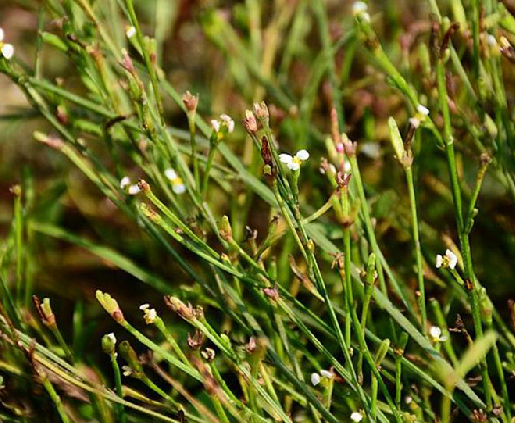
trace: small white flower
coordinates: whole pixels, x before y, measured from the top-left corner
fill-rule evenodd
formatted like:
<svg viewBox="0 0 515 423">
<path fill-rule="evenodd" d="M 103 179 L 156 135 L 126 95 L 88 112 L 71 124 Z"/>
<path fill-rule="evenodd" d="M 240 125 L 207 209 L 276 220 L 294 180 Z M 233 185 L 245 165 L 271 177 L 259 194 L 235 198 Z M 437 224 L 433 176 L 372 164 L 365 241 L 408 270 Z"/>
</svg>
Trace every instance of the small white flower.
<svg viewBox="0 0 515 423">
<path fill-rule="evenodd" d="M 211 120 L 211 124 L 216 132 L 219 132 L 220 128 L 220 122 L 217 120 Z"/>
<path fill-rule="evenodd" d="M 445 267 L 443 268 L 448 267 L 451 269 L 455 269 L 456 266 L 458 261 L 456 254 L 453 253 L 450 249 L 446 249 L 445 255 L 443 256 L 439 254 L 436 258 L 436 268 Z"/>
<path fill-rule="evenodd" d="M 173 190 L 175 194 L 180 195 L 186 192 L 186 188 L 185 184 L 181 183 L 174 183 L 172 187 L 172 191 Z"/>
<path fill-rule="evenodd" d="M 145 310 L 146 310 L 151 306 L 147 303 L 145 304 L 143 304 L 139 306 L 139 309 L 144 311 Z"/>
<path fill-rule="evenodd" d="M 310 155 L 305 149 L 299 151 L 292 157 L 291 155 L 284 153 L 279 155 L 279 158 L 282 163 L 286 164 L 289 169 L 293 171 L 296 171 L 300 169 L 300 164 L 308 159 Z"/>
<path fill-rule="evenodd" d="M 331 379 L 333 378 L 333 373 L 327 370 L 323 369 L 324 370 L 320 370 L 320 375 L 326 378 Z"/>
<path fill-rule="evenodd" d="M 350 162 L 346 161 L 344 163 L 344 172 L 347 174 L 351 172 L 351 166 Z"/>
<path fill-rule="evenodd" d="M 128 194 L 133 196 L 138 194 L 140 191 L 140 187 L 136 184 L 132 185 L 128 188 Z"/>
<path fill-rule="evenodd" d="M 293 161 L 293 157 L 291 155 L 284 153 L 283 153 L 279 155 L 279 157 L 280 161 L 285 164 L 289 164 Z"/>
<path fill-rule="evenodd" d="M 350 417 L 352 421 L 357 423 L 363 420 L 363 415 L 359 412 L 353 412 Z"/>
<path fill-rule="evenodd" d="M 169 181 L 173 181 L 177 178 L 177 174 L 175 170 L 170 168 L 165 170 L 164 173 L 167 179 L 171 180 Z"/>
<path fill-rule="evenodd" d="M 319 374 L 317 373 L 312 373 L 311 376 L 311 383 L 315 386 L 316 386 L 320 383 L 321 379 Z"/>
<path fill-rule="evenodd" d="M 406 396 L 405 401 L 405 403 L 409 405 L 410 404 L 411 404 L 413 400 L 411 396 Z"/>
<path fill-rule="evenodd" d="M 442 342 L 446 340 L 446 337 L 443 337 L 441 328 L 440 328 L 436 326 L 432 326 L 430 329 L 429 333 L 431 337 L 434 342 Z"/>
<path fill-rule="evenodd" d="M 310 156 L 308 151 L 304 149 L 301 150 L 300 150 L 296 153 L 295 157 L 302 161 L 303 161 L 307 160 Z"/>
<path fill-rule="evenodd" d="M 14 47 L 10 44 L 3 44 L 1 50 L 3 57 L 8 60 L 11 59 L 14 54 Z"/>
<path fill-rule="evenodd" d="M 367 12 L 368 8 L 368 6 L 365 2 L 361 1 L 358 1 L 353 3 L 352 10 L 354 16 L 357 16 Z"/>
<path fill-rule="evenodd" d="M 146 324 L 150 324 L 154 323 L 157 317 L 157 313 L 155 309 L 152 309 L 148 308 L 144 310 L 144 319 L 146 323 Z"/>
<path fill-rule="evenodd" d="M 0 51 L 3 57 L 8 60 L 11 59 L 14 54 L 14 47 L 10 44 L 5 44 L 3 43 L 4 35 L 4 31 L 1 27 L 0 30 Z"/>
<path fill-rule="evenodd" d="M 220 117 L 221 120 L 226 123 L 228 130 L 229 134 L 230 133 L 234 132 L 235 124 L 232 118 L 226 114 L 222 114 Z"/>
<path fill-rule="evenodd" d="M 114 333 L 110 333 L 106 335 L 108 336 L 107 337 L 115 344 L 117 341 L 115 336 Z"/>
<path fill-rule="evenodd" d="M 132 369 L 128 366 L 122 366 L 123 375 L 127 377 L 132 375 Z"/>
<path fill-rule="evenodd" d="M 216 132 L 219 132 L 222 124 L 225 124 L 227 127 L 228 134 L 229 133 L 233 132 L 235 125 L 235 124 L 232 118 L 226 114 L 222 114 L 220 117 L 220 120 L 211 120 L 211 124 Z"/>
<path fill-rule="evenodd" d="M 417 112 L 424 116 L 428 116 L 429 114 L 429 110 L 424 106 L 420 104 L 417 107 Z"/>
<path fill-rule="evenodd" d="M 415 129 L 419 127 L 421 122 L 419 121 L 421 120 L 415 117 L 413 117 L 409 120 L 411 124 Z"/>
<path fill-rule="evenodd" d="M 131 182 L 129 177 L 127 176 L 126 176 L 122 178 L 120 182 L 120 187 L 121 189 L 125 189 Z"/>
<path fill-rule="evenodd" d="M 490 47 L 496 47 L 497 45 L 497 40 L 495 36 L 491 34 L 490 33 L 487 37 L 487 42 Z"/>
<path fill-rule="evenodd" d="M 136 33 L 136 28 L 134 26 L 130 26 L 126 28 L 126 35 L 128 39 L 131 39 Z"/>
<path fill-rule="evenodd" d="M 448 264 L 451 269 L 455 269 L 458 260 L 456 254 L 455 254 L 449 249 L 447 249 L 446 252 L 446 256 L 448 260 Z"/>
</svg>

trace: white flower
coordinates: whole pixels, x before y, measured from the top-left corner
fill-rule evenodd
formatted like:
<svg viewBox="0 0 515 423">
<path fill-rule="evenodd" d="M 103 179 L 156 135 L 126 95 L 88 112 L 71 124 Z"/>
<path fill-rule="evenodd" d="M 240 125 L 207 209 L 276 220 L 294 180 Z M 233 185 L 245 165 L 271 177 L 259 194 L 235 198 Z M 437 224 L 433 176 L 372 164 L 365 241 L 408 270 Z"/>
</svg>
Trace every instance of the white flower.
<svg viewBox="0 0 515 423">
<path fill-rule="evenodd" d="M 173 190 L 175 194 L 180 195 L 186 192 L 186 188 L 185 184 L 181 183 L 174 183 L 172 187 L 172 191 Z"/>
<path fill-rule="evenodd" d="M 310 155 L 309 154 L 307 150 L 303 149 L 301 150 L 300 150 L 296 153 L 296 157 L 300 160 L 304 161 L 308 159 Z"/>
<path fill-rule="evenodd" d="M 458 261 L 456 254 L 453 253 L 450 249 L 446 249 L 445 255 L 443 256 L 439 254 L 436 258 L 436 266 L 437 268 L 444 267 L 444 268 L 448 267 L 451 269 L 455 269 L 456 266 Z"/>
<path fill-rule="evenodd" d="M 117 341 L 116 338 L 114 334 L 115 333 L 110 333 L 106 335 L 113 343 L 114 345 Z"/>
<path fill-rule="evenodd" d="M 409 120 L 411 124 L 415 129 L 419 127 L 420 125 L 420 119 L 419 119 L 415 117 L 411 117 L 413 118 L 409 118 L 411 119 Z"/>
<path fill-rule="evenodd" d="M 120 182 L 120 187 L 121 189 L 125 189 L 131 182 L 129 177 L 127 176 L 126 176 L 122 178 Z"/>
<path fill-rule="evenodd" d="M 146 324 L 150 324 L 154 323 L 157 317 L 157 313 L 155 309 L 152 309 L 148 308 L 144 310 L 144 319 L 146 323 Z"/>
<path fill-rule="evenodd" d="M 211 120 L 211 124 L 216 132 L 219 132 L 220 128 L 220 122 L 217 120 Z"/>
<path fill-rule="evenodd" d="M 320 370 L 320 375 L 326 378 L 331 379 L 333 378 L 333 373 L 327 370 L 323 369 L 324 370 Z"/>
<path fill-rule="evenodd" d="M 436 326 L 432 326 L 430 329 L 429 333 L 431 337 L 434 342 L 442 342 L 446 340 L 446 337 L 443 337 L 441 328 L 440 328 Z"/>
<path fill-rule="evenodd" d="M 181 178 L 179 177 L 174 169 L 165 169 L 164 173 L 167 179 L 169 179 L 172 183 L 172 189 L 174 193 L 179 195 L 184 193 L 185 191 L 186 193 L 186 187 Z"/>
<path fill-rule="evenodd" d="M 300 150 L 292 157 L 291 155 L 284 153 L 279 155 L 279 158 L 282 163 L 286 164 L 289 169 L 293 171 L 296 171 L 300 169 L 300 164 L 309 158 L 309 153 L 305 150 Z"/>
<path fill-rule="evenodd" d="M 164 172 L 165 175 L 167 179 L 171 180 L 169 181 L 173 181 L 177 178 L 177 174 L 175 170 L 173 169 L 166 169 Z"/>
<path fill-rule="evenodd" d="M 131 39 L 136 33 L 136 28 L 134 26 L 130 26 L 126 28 L 126 35 L 128 39 Z"/>
<path fill-rule="evenodd" d="M 344 171 L 346 174 L 350 173 L 351 169 L 351 163 L 347 161 L 345 161 L 344 164 Z"/>
<path fill-rule="evenodd" d="M 10 44 L 3 44 L 1 50 L 3 57 L 8 60 L 11 59 L 14 54 L 14 47 Z"/>
<path fill-rule="evenodd" d="M 140 191 L 140 187 L 136 184 L 132 185 L 128 188 L 128 194 L 131 195 L 137 195 Z"/>
<path fill-rule="evenodd" d="M 319 374 L 317 373 L 312 373 L 311 376 L 311 383 L 315 386 L 316 386 L 320 383 L 321 379 Z"/>
<path fill-rule="evenodd" d="M 429 110 L 424 106 L 420 104 L 417 107 L 417 112 L 424 116 L 428 116 L 429 114 Z"/>
<path fill-rule="evenodd" d="M 2 28 L 0 28 L 0 50 L 3 57 L 8 60 L 11 59 L 14 54 L 14 47 L 10 44 L 4 44 L 3 42 L 4 36 L 4 32 Z"/>
<path fill-rule="evenodd" d="M 363 415 L 359 412 L 353 412 L 350 417 L 353 422 L 359 422 L 363 419 Z"/>
<path fill-rule="evenodd" d="M 424 121 L 429 114 L 429 110 L 424 106 L 420 103 L 417 107 L 417 111 L 414 117 L 413 116 L 410 120 L 411 125 L 415 128 L 418 128 L 423 121 L 424 123 Z"/>
<path fill-rule="evenodd" d="M 234 130 L 235 124 L 232 118 L 226 114 L 222 114 L 220 117 L 221 120 L 226 123 L 228 130 L 229 133 L 232 133 Z"/>
<path fill-rule="evenodd" d="M 127 377 L 132 375 L 132 369 L 128 366 L 122 366 L 123 375 Z"/>
<path fill-rule="evenodd" d="M 147 324 L 149 324 L 154 323 L 154 322 L 157 317 L 157 313 L 155 309 L 151 308 L 149 304 L 143 304 L 139 306 L 139 309 L 143 311 L 144 313 L 144 319 Z"/>
<path fill-rule="evenodd" d="M 494 47 L 497 46 L 497 41 L 495 36 L 491 34 L 488 34 L 487 38 L 487 42 L 490 47 Z"/>
<path fill-rule="evenodd" d="M 220 117 L 220 121 L 218 120 L 211 120 L 211 124 L 216 132 L 219 132 L 222 124 L 226 124 L 227 128 L 228 133 L 234 132 L 233 131 L 235 127 L 235 124 L 232 118 L 226 114 L 222 114 Z"/>
<path fill-rule="evenodd" d="M 354 16 L 357 16 L 367 12 L 368 8 L 368 6 L 365 2 L 361 1 L 358 1 L 353 3 L 352 10 Z"/>
<path fill-rule="evenodd" d="M 405 401 L 406 404 L 411 404 L 413 400 L 411 396 L 406 396 Z"/>
</svg>

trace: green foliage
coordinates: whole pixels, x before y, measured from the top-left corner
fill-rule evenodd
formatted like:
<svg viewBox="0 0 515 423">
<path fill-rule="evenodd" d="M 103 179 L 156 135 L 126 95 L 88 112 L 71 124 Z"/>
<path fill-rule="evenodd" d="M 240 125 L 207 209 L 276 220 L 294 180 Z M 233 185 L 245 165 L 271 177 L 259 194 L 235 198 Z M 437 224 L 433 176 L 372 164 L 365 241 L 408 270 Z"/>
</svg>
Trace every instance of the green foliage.
<svg viewBox="0 0 515 423">
<path fill-rule="evenodd" d="M 515 22 L 509 4 L 495 0 L 347 2 L 297 0 L 206 2 L 108 0 L 26 1 L 11 13 L 32 17 L 31 48 L 7 26 L 1 41 L 0 74 L 24 96 L 24 107 L 1 117 L 5 128 L 0 154 L 15 158 L 0 175 L 11 184 L 12 206 L 1 198 L 3 231 L 0 252 L 0 334 L 0 421 L 192 422 L 409 422 L 465 420 L 511 423 L 513 411 L 508 382 L 515 368 L 515 309 L 505 298 L 514 293 L 510 278 L 514 270 L 515 236 L 510 229 L 515 191 L 515 133 L 512 104 Z"/>
</svg>

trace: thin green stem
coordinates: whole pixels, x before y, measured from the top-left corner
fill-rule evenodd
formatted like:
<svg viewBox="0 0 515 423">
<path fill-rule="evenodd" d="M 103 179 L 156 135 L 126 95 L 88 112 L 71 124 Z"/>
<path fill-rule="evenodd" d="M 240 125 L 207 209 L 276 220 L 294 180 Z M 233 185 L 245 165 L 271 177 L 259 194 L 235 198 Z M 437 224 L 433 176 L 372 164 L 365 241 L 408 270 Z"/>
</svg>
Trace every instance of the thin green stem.
<svg viewBox="0 0 515 423">
<path fill-rule="evenodd" d="M 146 45 L 146 41 L 140 28 L 139 21 L 136 14 L 133 3 L 133 0 L 124 0 L 127 6 L 127 10 L 132 24 L 136 29 L 136 34 L 138 41 L 145 63 L 151 81 L 152 91 L 157 107 L 162 125 L 164 122 L 164 116 L 162 103 L 160 90 L 159 88 L 157 75 L 154 63 L 152 63 L 149 52 L 149 50 Z"/>
<path fill-rule="evenodd" d="M 110 355 L 110 359 L 112 366 L 114 378 L 116 392 L 119 397 L 123 399 L 123 392 L 121 378 L 121 373 L 115 352 L 113 351 Z M 118 415 L 121 423 L 125 423 L 127 421 L 125 411 L 124 404 L 117 404 L 118 411 Z"/>
<path fill-rule="evenodd" d="M 417 208 L 412 168 L 410 166 L 405 168 L 405 170 L 410 200 L 412 223 L 413 242 L 415 249 L 417 271 L 417 275 L 419 295 L 419 304 L 421 316 L 421 326 L 423 333 L 425 333 L 427 324 L 426 300 L 423 269 L 422 254 L 419 236 L 419 226 L 417 212 Z"/>
<path fill-rule="evenodd" d="M 483 335 L 483 331 L 480 308 L 478 298 L 479 284 L 473 272 L 471 255 L 469 242 L 464 220 L 463 215 L 461 191 L 458 177 L 451 123 L 444 64 L 444 58 L 439 58 L 436 63 L 438 91 L 439 95 L 440 107 L 443 117 L 444 137 L 444 141 L 453 197 L 453 202 L 458 232 L 464 264 L 464 274 L 473 317 L 476 338 L 480 339 Z M 482 382 L 485 394 L 487 406 L 489 410 L 492 408 L 492 401 L 488 371 L 486 359 L 483 359 L 480 364 L 482 375 Z"/>
<path fill-rule="evenodd" d="M 214 158 L 215 154 L 217 150 L 217 146 L 216 145 L 212 145 L 209 151 L 207 161 L 205 166 L 201 191 L 201 199 L 202 197 L 203 199 L 206 194 L 208 188 L 209 180 L 210 173 Z"/>
<path fill-rule="evenodd" d="M 70 420 L 65 410 L 60 397 L 54 388 L 52 384 L 46 375 L 44 375 L 43 385 L 45 388 L 54 404 L 61 419 L 62 423 L 70 423 Z"/>
</svg>

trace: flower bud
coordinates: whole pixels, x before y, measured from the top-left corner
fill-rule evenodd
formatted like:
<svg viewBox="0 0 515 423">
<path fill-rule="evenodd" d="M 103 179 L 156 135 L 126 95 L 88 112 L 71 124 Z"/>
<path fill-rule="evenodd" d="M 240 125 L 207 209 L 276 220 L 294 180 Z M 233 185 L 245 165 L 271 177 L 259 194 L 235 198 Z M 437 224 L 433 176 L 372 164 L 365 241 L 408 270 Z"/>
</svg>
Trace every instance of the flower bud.
<svg viewBox="0 0 515 423">
<path fill-rule="evenodd" d="M 43 324 L 51 329 L 55 329 L 57 327 L 55 317 L 51 308 L 50 302 L 50 298 L 44 298 L 42 304 L 39 299 L 36 295 L 33 295 L 33 301 L 39 314 Z"/>
<path fill-rule="evenodd" d="M 194 95 L 191 94 L 190 91 L 186 91 L 186 93 L 182 96 L 182 100 L 184 105 L 185 106 L 188 113 L 190 113 L 194 114 L 196 111 L 198 104 L 199 97 L 198 94 Z"/>
<path fill-rule="evenodd" d="M 112 333 L 108 333 L 110 334 L 105 334 L 102 339 L 102 348 L 105 353 L 110 355 L 114 353 L 115 351 L 116 342 L 116 338 L 114 334 Z"/>
<path fill-rule="evenodd" d="M 261 122 L 262 126 L 267 127 L 269 126 L 269 111 L 267 106 L 265 102 L 263 101 L 260 103 L 255 103 L 253 107 L 255 116 L 257 117 L 257 119 Z"/>
<path fill-rule="evenodd" d="M 231 225 L 227 216 L 223 216 L 221 221 L 220 228 L 220 234 L 223 239 L 228 242 L 232 241 L 232 230 Z"/>
<path fill-rule="evenodd" d="M 249 134 L 254 134 L 257 132 L 258 128 L 258 123 L 254 114 L 251 110 L 246 110 L 246 115 L 244 121 L 244 125 Z"/>
<path fill-rule="evenodd" d="M 111 316 L 117 323 L 122 324 L 125 322 L 123 314 L 116 300 L 108 294 L 104 293 L 97 289 L 96 293 L 96 297 L 99 302 L 102 306 Z"/>
</svg>

